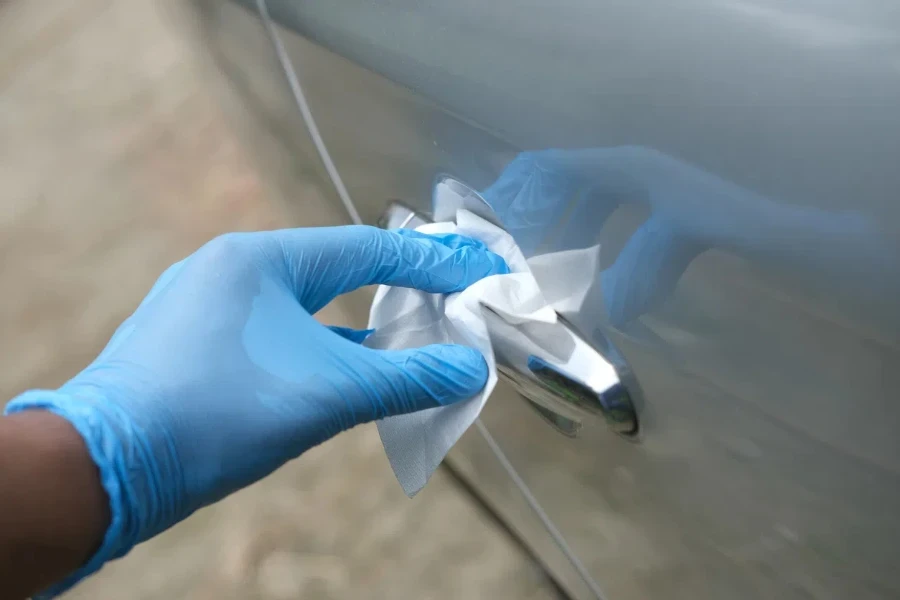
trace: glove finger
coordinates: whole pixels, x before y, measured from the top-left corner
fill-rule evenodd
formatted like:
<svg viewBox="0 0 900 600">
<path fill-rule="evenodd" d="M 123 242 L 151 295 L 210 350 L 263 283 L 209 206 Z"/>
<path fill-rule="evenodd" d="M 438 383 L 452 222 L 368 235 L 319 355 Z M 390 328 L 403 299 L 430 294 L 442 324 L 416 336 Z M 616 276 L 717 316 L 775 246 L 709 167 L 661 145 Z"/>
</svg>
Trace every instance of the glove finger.
<svg viewBox="0 0 900 600">
<path fill-rule="evenodd" d="M 475 396 L 486 384 L 489 372 L 486 361 L 480 352 L 470 347 L 450 344 L 436 344 L 417 349 L 377 351 L 383 359 L 394 365 L 397 369 L 389 371 L 389 393 L 382 394 L 383 414 L 375 415 L 374 418 L 408 413 L 451 404 Z"/>
<path fill-rule="evenodd" d="M 330 330 L 343 338 L 355 343 L 360 344 L 365 341 L 365 339 L 375 331 L 374 329 L 366 329 L 360 330 L 338 326 L 326 326 Z"/>
<path fill-rule="evenodd" d="M 412 229 L 397 229 L 393 231 L 399 235 L 412 239 L 436 240 L 442 244 L 452 249 L 458 249 L 464 247 L 472 247 L 483 250 L 487 250 L 487 246 L 481 240 L 458 234 L 452 233 L 430 234 L 423 233 Z"/>
<path fill-rule="evenodd" d="M 462 236 L 436 237 L 423 234 L 413 235 L 364 226 L 284 230 L 272 234 L 284 253 L 290 270 L 289 276 L 297 299 L 310 313 L 314 313 L 338 295 L 372 284 L 382 284 L 413 288 L 433 293 L 447 293 L 458 292 L 486 276 L 509 273 L 509 269 L 502 258 L 486 249 L 476 241 Z"/>
</svg>

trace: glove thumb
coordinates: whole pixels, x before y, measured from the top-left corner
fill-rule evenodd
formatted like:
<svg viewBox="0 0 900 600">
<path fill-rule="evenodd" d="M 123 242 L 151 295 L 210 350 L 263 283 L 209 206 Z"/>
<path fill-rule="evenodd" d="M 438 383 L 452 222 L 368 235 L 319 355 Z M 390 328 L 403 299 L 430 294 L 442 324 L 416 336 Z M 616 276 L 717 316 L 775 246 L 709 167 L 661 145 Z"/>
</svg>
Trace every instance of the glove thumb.
<svg viewBox="0 0 900 600">
<path fill-rule="evenodd" d="M 382 357 L 398 368 L 393 375 L 397 379 L 389 383 L 392 392 L 391 397 L 383 399 L 386 416 L 402 414 L 454 403 L 474 396 L 485 386 L 489 373 L 487 363 L 479 351 L 466 346 L 449 344 L 436 344 L 421 348 L 402 350 L 379 350 Z"/>
</svg>

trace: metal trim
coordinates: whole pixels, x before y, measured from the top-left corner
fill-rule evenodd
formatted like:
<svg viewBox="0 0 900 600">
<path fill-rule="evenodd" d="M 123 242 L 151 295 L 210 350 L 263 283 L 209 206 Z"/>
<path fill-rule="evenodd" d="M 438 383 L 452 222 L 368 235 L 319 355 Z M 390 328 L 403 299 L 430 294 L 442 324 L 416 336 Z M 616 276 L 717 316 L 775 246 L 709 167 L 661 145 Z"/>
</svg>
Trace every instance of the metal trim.
<svg viewBox="0 0 900 600">
<path fill-rule="evenodd" d="M 353 224 L 363 224 L 362 219 L 345 186 L 323 140 L 315 121 L 292 62 L 286 51 L 268 11 L 266 0 L 256 0 L 257 9 L 289 85 L 296 104 L 300 112 L 306 128 L 334 188 L 345 208 Z"/>
</svg>

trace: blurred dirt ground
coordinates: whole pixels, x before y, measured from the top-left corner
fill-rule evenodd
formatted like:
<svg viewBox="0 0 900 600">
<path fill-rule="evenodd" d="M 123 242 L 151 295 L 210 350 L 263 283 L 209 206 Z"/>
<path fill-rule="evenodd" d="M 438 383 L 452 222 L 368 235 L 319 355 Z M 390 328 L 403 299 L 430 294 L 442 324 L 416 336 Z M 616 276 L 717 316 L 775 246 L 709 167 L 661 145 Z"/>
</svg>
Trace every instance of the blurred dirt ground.
<svg viewBox="0 0 900 600">
<path fill-rule="evenodd" d="M 0 1 L 0 291 L 0 397 L 8 398 L 28 388 L 56 386 L 87 364 L 164 268 L 220 232 L 300 225 L 264 197 L 263 187 L 205 86 L 203 68 L 182 37 L 165 0 L 56 0 L 52 2 Z M 362 427 L 311 452 L 260 483 L 197 515 L 113 564 L 69 594 L 68 598 L 212 599 L 375 598 L 407 599 L 556 598 L 540 569 L 442 472 L 415 501 L 407 500 L 392 477 L 373 427 Z M 329 322 L 342 322 L 339 306 L 326 309 Z"/>
</svg>

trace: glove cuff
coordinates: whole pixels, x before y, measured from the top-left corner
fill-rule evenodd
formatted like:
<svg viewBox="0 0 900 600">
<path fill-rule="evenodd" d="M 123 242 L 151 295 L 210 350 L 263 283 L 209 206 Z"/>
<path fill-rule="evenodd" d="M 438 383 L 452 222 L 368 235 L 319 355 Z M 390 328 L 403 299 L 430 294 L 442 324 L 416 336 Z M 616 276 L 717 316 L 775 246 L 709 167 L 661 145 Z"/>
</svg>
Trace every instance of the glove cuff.
<svg viewBox="0 0 900 600">
<path fill-rule="evenodd" d="M 108 561 L 125 555 L 140 540 L 141 530 L 136 491 L 125 458 L 128 454 L 122 444 L 120 432 L 123 419 L 116 419 L 115 412 L 99 408 L 102 400 L 87 401 L 56 391 L 34 390 L 24 393 L 11 401 L 6 407 L 4 413 L 9 414 L 35 409 L 46 410 L 67 420 L 82 437 L 92 459 L 99 471 L 101 483 L 108 497 L 111 519 L 99 550 L 79 569 L 35 598 L 51 598 L 66 591 L 84 578 L 96 572 Z"/>
</svg>

